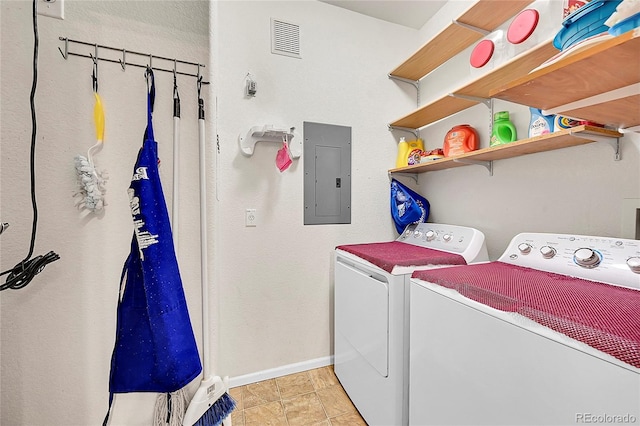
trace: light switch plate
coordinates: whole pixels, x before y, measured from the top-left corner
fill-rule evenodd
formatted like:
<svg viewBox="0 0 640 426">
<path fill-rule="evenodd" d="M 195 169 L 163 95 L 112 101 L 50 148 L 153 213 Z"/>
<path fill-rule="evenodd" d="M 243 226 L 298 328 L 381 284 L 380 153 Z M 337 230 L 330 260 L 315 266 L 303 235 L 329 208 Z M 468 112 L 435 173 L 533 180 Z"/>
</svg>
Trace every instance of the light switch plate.
<svg viewBox="0 0 640 426">
<path fill-rule="evenodd" d="M 251 209 L 247 208 L 245 212 L 245 226 L 248 227 L 253 227 L 257 226 L 257 216 L 256 209 Z"/>
<path fill-rule="evenodd" d="M 37 9 L 37 13 L 40 15 L 46 16 L 63 20 L 64 18 L 64 0 L 38 0 Z"/>
</svg>

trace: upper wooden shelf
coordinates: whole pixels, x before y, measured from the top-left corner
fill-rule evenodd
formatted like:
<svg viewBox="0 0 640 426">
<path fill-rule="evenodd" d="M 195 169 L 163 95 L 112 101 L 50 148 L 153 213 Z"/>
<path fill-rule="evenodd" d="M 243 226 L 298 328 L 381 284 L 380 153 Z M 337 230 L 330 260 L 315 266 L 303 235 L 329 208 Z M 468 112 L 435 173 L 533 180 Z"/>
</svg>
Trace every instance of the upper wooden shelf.
<svg viewBox="0 0 640 426">
<path fill-rule="evenodd" d="M 447 169 L 457 167 L 466 166 L 475 162 L 486 162 L 511 158 L 529 154 L 548 151 L 590 143 L 601 140 L 603 137 L 615 139 L 624 136 L 617 131 L 596 127 L 583 125 L 580 126 L 536 137 L 474 151 L 458 156 L 445 158 L 415 165 L 388 170 L 392 173 L 402 172 L 407 173 L 422 173 Z"/>
<path fill-rule="evenodd" d="M 442 97 L 391 123 L 391 127 L 399 127 L 417 129 L 476 105 L 478 101 L 457 97 L 462 96 L 489 99 L 491 91 L 495 88 L 514 80 L 514 76 L 523 76 L 559 52 L 549 40 L 527 51 L 498 67 L 492 71 L 456 90 L 450 94 Z"/>
<path fill-rule="evenodd" d="M 484 37 L 484 33 L 471 29 L 476 28 L 484 31 L 491 32 L 530 4 L 534 0 L 506 0 L 500 1 L 499 6 L 495 0 L 479 0 L 447 26 L 405 61 L 390 73 L 391 76 L 417 81 L 477 41 Z"/>
<path fill-rule="evenodd" d="M 545 110 L 548 112 L 595 122 L 620 128 L 627 128 L 640 125 L 640 58 L 640 28 L 578 50 L 569 56 L 563 57 L 531 73 L 494 87 L 489 96 Z"/>
</svg>

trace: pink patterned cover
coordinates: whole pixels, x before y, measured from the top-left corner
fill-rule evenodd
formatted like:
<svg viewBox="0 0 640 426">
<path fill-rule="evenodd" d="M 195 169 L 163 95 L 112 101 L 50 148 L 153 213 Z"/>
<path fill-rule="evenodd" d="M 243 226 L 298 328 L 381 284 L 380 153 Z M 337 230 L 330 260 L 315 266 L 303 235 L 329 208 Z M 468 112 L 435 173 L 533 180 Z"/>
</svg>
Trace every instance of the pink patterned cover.
<svg viewBox="0 0 640 426">
<path fill-rule="evenodd" d="M 396 241 L 388 242 L 348 245 L 337 246 L 337 249 L 353 254 L 372 263 L 387 272 L 391 273 L 394 267 L 399 266 L 449 265 L 466 265 L 465 259 L 460 255 L 422 247 Z"/>
<path fill-rule="evenodd" d="M 640 291 L 509 264 L 501 261 L 467 266 L 414 272 L 411 277 L 457 290 L 463 296 L 502 311 L 516 312 L 538 323 L 613 356 L 633 366 L 640 368 Z"/>
</svg>

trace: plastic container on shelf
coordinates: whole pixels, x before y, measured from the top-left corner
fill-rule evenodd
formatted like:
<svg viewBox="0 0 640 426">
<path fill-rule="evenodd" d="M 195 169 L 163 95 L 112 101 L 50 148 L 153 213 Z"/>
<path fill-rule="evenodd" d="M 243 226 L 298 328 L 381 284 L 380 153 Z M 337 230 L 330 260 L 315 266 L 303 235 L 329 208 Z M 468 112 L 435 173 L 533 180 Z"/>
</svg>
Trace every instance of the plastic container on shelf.
<svg viewBox="0 0 640 426">
<path fill-rule="evenodd" d="M 406 141 L 402 136 L 398 144 L 398 151 L 396 161 L 396 168 L 405 167 L 409 165 L 419 164 L 421 160 L 421 155 L 424 150 L 424 142 L 420 139 L 410 141 Z"/>
<path fill-rule="evenodd" d="M 608 30 L 609 34 L 614 35 L 612 36 L 617 36 L 632 30 L 640 26 L 640 13 L 636 13 L 636 14 L 629 17 L 619 22 L 614 25 Z"/>
<path fill-rule="evenodd" d="M 563 0 L 563 10 L 562 19 L 566 18 L 569 15 L 574 12 L 579 8 L 587 4 L 590 0 Z"/>
<path fill-rule="evenodd" d="M 445 157 L 442 149 L 438 148 L 433 150 L 427 151 L 423 151 L 423 152 L 421 156 L 421 163 L 427 163 L 432 161 L 441 159 Z"/>
<path fill-rule="evenodd" d="M 584 122 L 567 117 L 559 116 L 561 115 L 556 115 L 554 121 L 554 130 L 564 130 L 581 125 L 581 124 L 585 124 Z"/>
<path fill-rule="evenodd" d="M 569 15 L 562 23 L 562 27 L 556 35 L 553 42 L 554 46 L 560 50 L 564 50 L 576 43 L 582 40 L 595 35 L 608 32 L 609 27 L 605 25 L 605 21 L 615 12 L 616 8 L 623 0 L 593 0 Z"/>
<path fill-rule="evenodd" d="M 407 166 L 407 159 L 409 147 L 404 137 L 401 138 L 398 144 L 398 151 L 396 161 L 396 168 L 404 167 Z"/>
<path fill-rule="evenodd" d="M 554 130 L 554 121 L 555 115 L 544 115 L 541 110 L 536 108 L 530 107 L 530 111 L 531 115 L 528 134 L 528 138 L 539 136 L 545 134 L 552 133 Z"/>
<path fill-rule="evenodd" d="M 471 126 L 467 124 L 463 124 L 455 126 L 445 135 L 443 147 L 443 154 L 448 157 L 456 156 L 479 149 L 479 137 L 477 131 Z"/>
<path fill-rule="evenodd" d="M 500 66 L 509 59 L 507 49 L 505 36 L 503 30 L 497 30 L 488 35 L 476 44 L 469 56 L 470 74 L 476 78 Z"/>
<path fill-rule="evenodd" d="M 490 144 L 491 147 L 508 143 L 513 142 L 517 140 L 517 132 L 515 127 L 510 120 L 509 111 L 501 111 L 494 114 L 494 119 Z"/>
<path fill-rule="evenodd" d="M 551 38 L 552 34 L 556 33 L 562 22 L 560 10 L 562 5 L 556 0 L 536 0 L 526 9 L 521 12 L 512 19 L 506 32 L 507 47 L 506 47 L 508 56 L 512 58 L 537 46 Z"/>
<path fill-rule="evenodd" d="M 411 141 L 407 142 L 408 146 L 407 159 L 407 165 L 411 165 L 420 164 L 421 160 L 421 156 L 424 150 L 424 145 L 421 139 Z"/>
</svg>

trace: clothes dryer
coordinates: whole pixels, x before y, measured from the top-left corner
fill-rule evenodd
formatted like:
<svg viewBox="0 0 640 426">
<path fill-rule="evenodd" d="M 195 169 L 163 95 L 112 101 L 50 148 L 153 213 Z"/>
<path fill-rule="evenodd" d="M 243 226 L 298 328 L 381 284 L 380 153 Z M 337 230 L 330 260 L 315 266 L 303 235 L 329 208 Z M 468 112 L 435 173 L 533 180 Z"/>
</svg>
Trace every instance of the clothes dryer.
<svg viewBox="0 0 640 426">
<path fill-rule="evenodd" d="M 410 286 L 410 425 L 561 425 L 595 423 L 618 424 L 637 424 L 640 419 L 640 241 L 579 235 L 526 233 L 515 236 L 499 261 L 437 270 L 414 272 Z"/>
<path fill-rule="evenodd" d="M 473 228 L 442 224 L 422 223 L 408 226 L 397 241 L 337 246 L 335 253 L 334 337 L 334 370 L 343 387 L 364 419 L 370 425 L 399 426 L 408 424 L 409 358 L 409 339 L 408 320 L 409 282 L 412 272 L 416 270 L 466 264 L 489 260 L 483 233 Z"/>
</svg>

